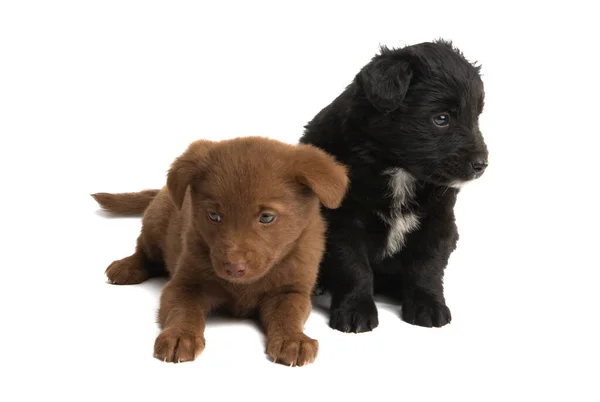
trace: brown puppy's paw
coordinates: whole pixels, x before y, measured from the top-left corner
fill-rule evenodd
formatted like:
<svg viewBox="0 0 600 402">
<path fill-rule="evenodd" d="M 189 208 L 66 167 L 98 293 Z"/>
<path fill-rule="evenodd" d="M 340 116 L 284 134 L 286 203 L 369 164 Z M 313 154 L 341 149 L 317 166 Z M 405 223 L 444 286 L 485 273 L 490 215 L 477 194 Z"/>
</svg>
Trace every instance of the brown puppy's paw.
<svg viewBox="0 0 600 402">
<path fill-rule="evenodd" d="M 302 333 L 289 335 L 275 336 L 268 339 L 266 352 L 273 358 L 273 362 L 279 363 L 291 366 L 302 366 L 306 364 L 314 362 L 318 352 L 318 341 L 311 338 Z"/>
<path fill-rule="evenodd" d="M 114 284 L 124 285 L 129 284 L 138 284 L 143 282 L 149 278 L 148 272 L 143 265 L 142 261 L 134 255 L 115 261 L 109 265 L 105 272 L 110 282 Z"/>
<path fill-rule="evenodd" d="M 154 352 L 154 357 L 165 362 L 182 363 L 180 362 L 193 361 L 202 352 L 205 346 L 205 341 L 203 336 L 197 336 L 191 331 L 182 330 L 177 328 L 167 328 L 160 333 L 155 341 Z"/>
</svg>

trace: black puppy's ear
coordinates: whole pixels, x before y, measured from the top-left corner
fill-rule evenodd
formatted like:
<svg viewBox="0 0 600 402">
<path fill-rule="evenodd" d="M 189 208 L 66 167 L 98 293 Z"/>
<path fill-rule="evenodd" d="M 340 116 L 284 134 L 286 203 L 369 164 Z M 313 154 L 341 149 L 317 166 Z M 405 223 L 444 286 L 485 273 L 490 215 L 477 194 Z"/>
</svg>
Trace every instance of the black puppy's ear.
<svg viewBox="0 0 600 402">
<path fill-rule="evenodd" d="M 167 177 L 167 188 L 172 199 L 177 208 L 181 210 L 187 188 L 191 181 L 205 170 L 208 163 L 208 154 L 214 142 L 206 140 L 199 140 L 190 144 L 186 151 L 173 162 L 169 170 Z"/>
<path fill-rule="evenodd" d="M 357 77 L 369 102 L 382 113 L 392 111 L 398 108 L 406 95 L 412 75 L 408 62 L 389 58 L 380 58 L 372 61 L 363 68 Z"/>
</svg>

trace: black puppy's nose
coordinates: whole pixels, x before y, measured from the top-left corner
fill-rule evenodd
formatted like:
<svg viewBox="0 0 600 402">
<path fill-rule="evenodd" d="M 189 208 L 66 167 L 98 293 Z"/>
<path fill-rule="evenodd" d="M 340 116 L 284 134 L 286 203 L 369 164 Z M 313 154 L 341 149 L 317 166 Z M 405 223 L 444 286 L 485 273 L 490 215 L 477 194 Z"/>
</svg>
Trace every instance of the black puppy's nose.
<svg viewBox="0 0 600 402">
<path fill-rule="evenodd" d="M 484 158 L 475 158 L 471 163 L 471 165 L 475 173 L 480 174 L 482 174 L 488 165 L 487 160 Z"/>
</svg>

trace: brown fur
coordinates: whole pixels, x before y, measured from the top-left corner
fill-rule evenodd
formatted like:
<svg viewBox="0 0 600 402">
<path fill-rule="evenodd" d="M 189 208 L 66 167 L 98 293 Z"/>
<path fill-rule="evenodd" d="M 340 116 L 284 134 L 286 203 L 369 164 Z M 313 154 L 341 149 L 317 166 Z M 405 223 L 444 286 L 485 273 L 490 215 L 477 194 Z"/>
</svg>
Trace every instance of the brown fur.
<svg viewBox="0 0 600 402">
<path fill-rule="evenodd" d="M 97 193 L 92 195 L 95 200 L 102 206 L 105 211 L 116 214 L 142 214 L 150 203 L 160 191 L 158 190 L 146 190 L 134 193 L 109 194 L 111 193 Z"/>
<path fill-rule="evenodd" d="M 320 203 L 330 208 L 338 208 L 348 188 L 347 170 L 327 154 L 309 145 L 290 145 L 260 137 L 247 137 L 217 142 L 197 140 L 172 164 L 168 174 L 166 187 L 157 192 L 144 213 L 142 229 L 134 255 L 114 262 L 107 268 L 107 277 L 115 284 L 139 283 L 154 275 L 169 273 L 170 279 L 162 293 L 158 318 L 162 330 L 155 342 L 155 357 L 165 361 L 176 362 L 194 360 L 205 347 L 204 333 L 206 314 L 218 308 L 226 309 L 236 316 L 259 316 L 267 336 L 266 352 L 276 361 L 288 365 L 303 365 L 314 361 L 318 351 L 318 342 L 303 334 L 303 326 L 311 310 L 310 297 L 324 250 L 325 223 L 320 213 Z M 94 194 L 94 198 L 107 210 L 118 213 L 139 211 L 151 192 L 119 194 Z M 262 213 L 275 214 L 275 221 L 267 224 L 258 221 Z M 236 277 L 226 272 L 245 266 L 244 276 Z M 223 220 L 217 223 L 208 218 L 210 213 L 218 213 Z"/>
</svg>

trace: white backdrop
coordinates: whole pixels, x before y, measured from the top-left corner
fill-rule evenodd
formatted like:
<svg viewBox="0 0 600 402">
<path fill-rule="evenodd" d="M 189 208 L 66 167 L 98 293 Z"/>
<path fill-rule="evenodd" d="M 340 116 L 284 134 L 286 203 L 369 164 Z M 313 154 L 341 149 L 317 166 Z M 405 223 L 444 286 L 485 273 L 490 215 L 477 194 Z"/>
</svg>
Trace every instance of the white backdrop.
<svg viewBox="0 0 600 402">
<path fill-rule="evenodd" d="M 457 2 L 298 2 L 293 6 L 286 2 L 32 1 L 0 1 L 0 143 L 2 267 L 1 399 L 6 401 L 50 399 L 73 400 L 259 400 L 446 400 L 467 401 L 598 400 L 598 278 L 598 192 L 599 78 L 597 15 L 583 2 L 503 2 L 498 5 Z M 112 219 L 103 217 L 89 194 L 97 191 L 118 192 L 162 187 L 169 164 L 194 139 L 263 135 L 294 143 L 301 136 L 304 124 L 338 95 L 382 44 L 395 47 L 439 38 L 452 39 L 469 59 L 481 61 L 487 97 L 480 123 L 490 151 L 490 165 L 482 179 L 463 188 L 456 209 L 461 239 L 446 272 L 446 295 L 454 320 L 442 329 L 417 328 L 399 320 L 399 307 L 379 302 L 380 324 L 374 332 L 352 336 L 329 329 L 326 314 L 316 308 L 306 324 L 307 334 L 320 340 L 320 354 L 314 365 L 294 369 L 270 363 L 264 355 L 264 338 L 257 326 L 248 321 L 211 320 L 206 331 L 207 347 L 196 362 L 178 365 L 164 364 L 151 356 L 158 329 L 154 318 L 163 281 L 125 287 L 107 285 L 103 271 L 110 262 L 131 253 L 141 226 L 138 218 Z"/>
</svg>

